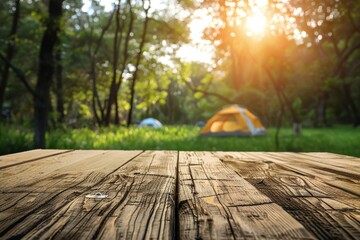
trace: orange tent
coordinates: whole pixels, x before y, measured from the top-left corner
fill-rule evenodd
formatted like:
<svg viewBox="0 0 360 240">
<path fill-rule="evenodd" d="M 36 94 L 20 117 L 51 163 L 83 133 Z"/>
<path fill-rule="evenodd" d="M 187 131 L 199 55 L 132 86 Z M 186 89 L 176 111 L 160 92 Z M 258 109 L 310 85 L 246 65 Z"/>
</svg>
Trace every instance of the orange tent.
<svg viewBox="0 0 360 240">
<path fill-rule="evenodd" d="M 247 109 L 236 105 L 230 105 L 215 114 L 206 124 L 201 131 L 199 135 L 206 136 L 246 136 L 265 135 L 266 130 L 258 118 Z"/>
</svg>

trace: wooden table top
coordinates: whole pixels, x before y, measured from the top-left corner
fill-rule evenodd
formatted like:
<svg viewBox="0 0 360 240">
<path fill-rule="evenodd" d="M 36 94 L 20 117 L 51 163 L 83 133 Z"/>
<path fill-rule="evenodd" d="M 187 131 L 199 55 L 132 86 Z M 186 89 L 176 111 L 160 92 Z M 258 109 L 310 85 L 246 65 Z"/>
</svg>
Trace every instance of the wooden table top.
<svg viewBox="0 0 360 240">
<path fill-rule="evenodd" d="M 0 239 L 16 238 L 93 239 L 351 239 L 360 239 L 360 158 L 327 153 L 220 152 L 135 151 L 69 150 L 33 150 L 15 154 L 0 156 Z"/>
</svg>

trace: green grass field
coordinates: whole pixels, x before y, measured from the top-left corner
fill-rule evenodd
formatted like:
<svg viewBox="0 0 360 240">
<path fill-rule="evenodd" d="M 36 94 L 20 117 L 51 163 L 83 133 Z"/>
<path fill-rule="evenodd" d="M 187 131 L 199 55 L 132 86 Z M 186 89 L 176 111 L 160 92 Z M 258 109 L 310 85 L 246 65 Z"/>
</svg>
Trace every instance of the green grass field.
<svg viewBox="0 0 360 240">
<path fill-rule="evenodd" d="M 103 128 L 96 130 L 89 129 L 61 130 L 50 131 L 47 135 L 47 148 L 58 149 L 117 149 L 128 150 L 132 149 L 151 150 L 187 150 L 208 151 L 281 151 L 304 152 L 330 152 L 360 157 L 360 129 L 355 129 L 349 126 L 341 126 L 325 129 L 303 129 L 302 135 L 298 137 L 292 136 L 291 129 L 286 128 L 280 130 L 280 146 L 278 150 L 275 147 L 275 129 L 269 129 L 266 137 L 199 137 L 198 135 L 200 128 L 192 126 L 167 126 L 161 129 L 134 128 L 115 127 Z M 32 140 L 33 136 L 31 130 L 27 129 L 18 129 L 12 126 L 0 126 L 0 155 L 32 149 Z"/>
</svg>

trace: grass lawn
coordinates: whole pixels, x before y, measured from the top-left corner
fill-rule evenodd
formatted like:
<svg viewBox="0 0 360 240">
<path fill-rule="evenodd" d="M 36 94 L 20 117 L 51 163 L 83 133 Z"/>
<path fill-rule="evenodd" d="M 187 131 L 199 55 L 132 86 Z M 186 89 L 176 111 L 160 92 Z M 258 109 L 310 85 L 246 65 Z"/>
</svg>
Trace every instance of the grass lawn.
<svg viewBox="0 0 360 240">
<path fill-rule="evenodd" d="M 281 151 L 304 152 L 330 152 L 360 157 L 360 128 L 355 129 L 349 126 L 341 126 L 325 129 L 303 129 L 302 135 L 298 137 L 292 136 L 291 129 L 285 128 L 280 131 L 280 146 L 278 150 L 275 147 L 275 129 L 269 129 L 266 137 L 198 137 L 199 128 L 194 126 L 166 126 L 161 129 L 135 128 L 112 127 L 95 130 L 85 128 L 72 130 L 55 130 L 47 134 L 47 148 L 58 149 L 117 149 L 128 150 L 132 149 L 151 150 L 187 150 L 208 151 Z M 32 149 L 32 134 L 31 130 L 20 130 L 10 126 L 0 126 L 0 155 Z"/>
</svg>

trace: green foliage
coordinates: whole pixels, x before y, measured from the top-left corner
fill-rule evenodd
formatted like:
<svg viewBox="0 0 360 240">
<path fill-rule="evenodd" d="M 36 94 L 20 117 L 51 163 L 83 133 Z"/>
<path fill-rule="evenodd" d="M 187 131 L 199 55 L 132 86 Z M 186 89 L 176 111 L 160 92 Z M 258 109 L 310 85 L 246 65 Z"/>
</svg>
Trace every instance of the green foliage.
<svg viewBox="0 0 360 240">
<path fill-rule="evenodd" d="M 95 130 L 89 128 L 57 130 L 48 133 L 47 140 L 47 148 L 54 149 L 114 149 L 129 150 L 133 149 L 144 150 L 171 150 L 194 151 L 275 151 L 274 137 L 275 133 L 275 129 L 269 129 L 266 137 L 201 137 L 198 135 L 200 128 L 193 126 L 166 126 L 161 129 L 138 128 L 134 127 L 128 128 L 111 126 L 113 127 L 103 128 Z M 298 137 L 293 137 L 291 129 L 283 129 L 280 133 L 280 147 L 278 151 L 313 152 L 329 152 L 360 157 L 360 150 L 357 145 L 360 141 L 360 132 L 348 126 L 339 126 L 327 129 L 305 129 L 302 135 Z M 18 130 L 14 127 L 8 126 L 0 128 L 1 139 L 0 142 L 0 155 L 4 154 L 31 149 L 32 143 L 32 135 L 29 130 Z"/>
<path fill-rule="evenodd" d="M 13 153 L 32 149 L 33 145 L 32 143 L 33 137 L 33 135 L 30 130 L 16 127 L 17 126 L 10 126 L 6 124 L 1 124 L 0 127 L 0 155 Z"/>
</svg>

